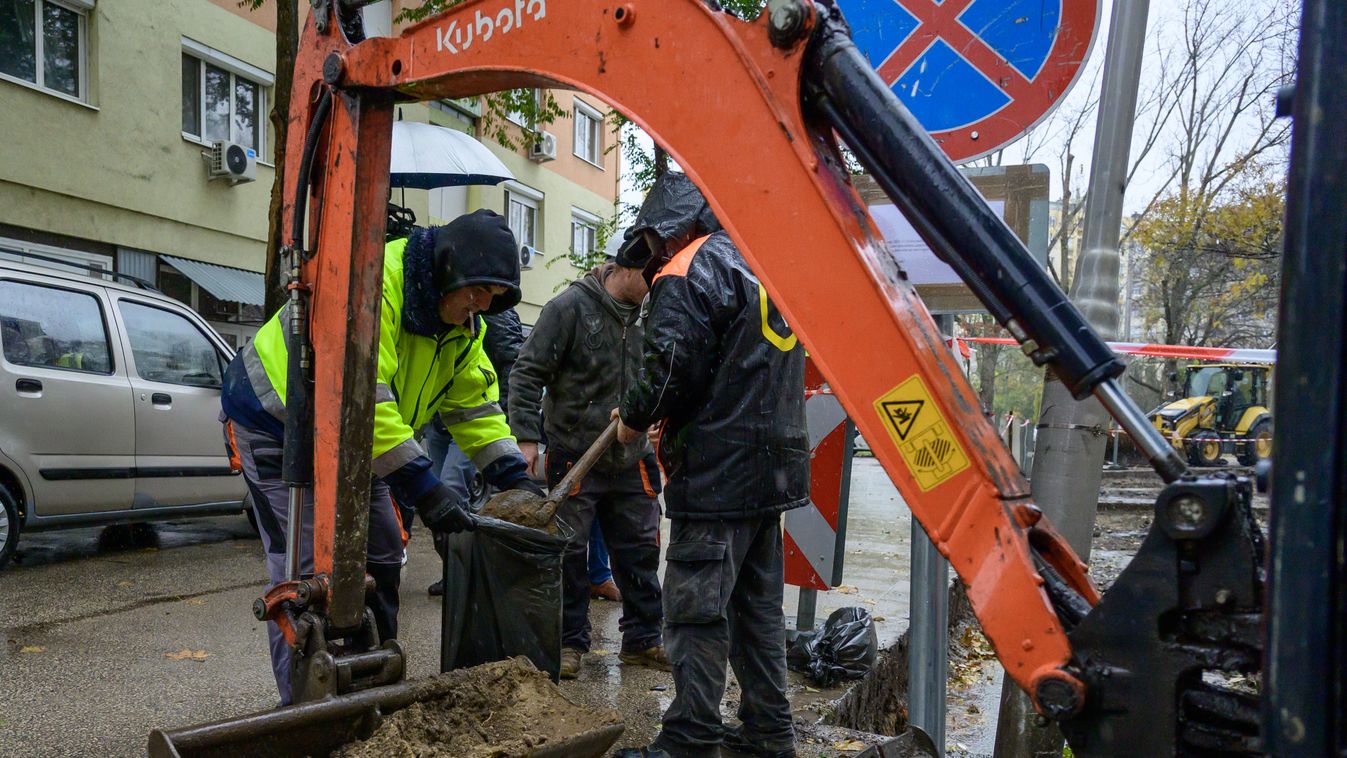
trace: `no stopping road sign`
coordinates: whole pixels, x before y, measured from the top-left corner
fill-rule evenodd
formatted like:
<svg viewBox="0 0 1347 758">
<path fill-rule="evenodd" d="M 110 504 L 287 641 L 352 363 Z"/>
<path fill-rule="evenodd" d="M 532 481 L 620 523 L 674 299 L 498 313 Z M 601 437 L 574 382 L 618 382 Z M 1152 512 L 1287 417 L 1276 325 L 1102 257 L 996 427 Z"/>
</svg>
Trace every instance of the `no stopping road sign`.
<svg viewBox="0 0 1347 758">
<path fill-rule="evenodd" d="M 1097 33 L 1100 0 L 838 0 L 852 29 L 855 42 L 884 80 L 955 162 L 966 162 L 1003 148 L 1049 114 L 1078 78 Z"/>
</svg>

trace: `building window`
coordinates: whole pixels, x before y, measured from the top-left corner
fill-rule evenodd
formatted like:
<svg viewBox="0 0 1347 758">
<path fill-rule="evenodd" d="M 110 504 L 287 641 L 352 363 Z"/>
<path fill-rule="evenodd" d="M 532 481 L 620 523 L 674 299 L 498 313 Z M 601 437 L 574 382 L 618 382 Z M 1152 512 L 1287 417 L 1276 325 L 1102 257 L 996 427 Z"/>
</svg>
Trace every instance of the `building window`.
<svg viewBox="0 0 1347 758">
<path fill-rule="evenodd" d="M 86 61 L 86 11 L 90 2 L 46 0 L 8 0 L 0 3 L 0 75 L 40 86 L 45 89 L 77 99 L 85 99 Z"/>
<path fill-rule="evenodd" d="M 571 251 L 575 256 L 586 257 L 594 253 L 597 248 L 598 230 L 600 219 L 592 214 L 578 209 L 573 209 L 571 228 L 572 232 Z"/>
<path fill-rule="evenodd" d="M 576 98 L 574 102 L 574 154 L 587 162 L 601 167 L 603 148 L 603 118 L 600 112 Z"/>
<path fill-rule="evenodd" d="M 266 91 L 271 82 L 271 77 L 257 68 L 184 39 L 184 51 L 182 55 L 182 134 L 208 143 L 218 140 L 231 141 L 253 149 L 262 156 L 265 138 Z"/>
<path fill-rule="evenodd" d="M 512 96 L 531 98 L 534 107 L 535 113 L 542 111 L 542 91 L 538 89 L 526 90 L 517 90 L 512 91 Z M 521 111 L 511 111 L 506 114 L 508 120 L 522 127 L 531 129 L 535 127 L 534 119 Z"/>
<path fill-rule="evenodd" d="M 508 224 L 515 237 L 517 244 L 537 248 L 539 213 L 542 196 L 514 185 L 506 189 L 506 216 Z"/>
</svg>

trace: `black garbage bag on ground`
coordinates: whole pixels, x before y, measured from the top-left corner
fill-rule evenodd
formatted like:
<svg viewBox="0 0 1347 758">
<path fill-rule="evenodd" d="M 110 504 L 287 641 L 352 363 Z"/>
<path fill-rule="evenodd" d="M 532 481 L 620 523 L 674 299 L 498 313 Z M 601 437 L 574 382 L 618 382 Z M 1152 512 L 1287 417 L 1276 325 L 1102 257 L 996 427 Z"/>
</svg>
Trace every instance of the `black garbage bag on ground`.
<svg viewBox="0 0 1347 758">
<path fill-rule="evenodd" d="M 441 653 L 441 672 L 522 655 L 530 659 L 536 667 L 558 680 L 560 660 L 562 603 L 561 598 L 562 560 L 570 535 L 562 524 L 562 533 L 556 535 L 495 519 L 479 517 L 476 530 L 446 536 Z"/>
<path fill-rule="evenodd" d="M 804 673 L 817 686 L 826 687 L 844 679 L 857 679 L 869 672 L 875 663 L 877 655 L 877 637 L 871 614 L 863 608 L 849 607 L 836 610 L 829 617 L 820 631 L 812 634 L 801 634 L 787 651 L 787 662 L 790 669 Z"/>
</svg>

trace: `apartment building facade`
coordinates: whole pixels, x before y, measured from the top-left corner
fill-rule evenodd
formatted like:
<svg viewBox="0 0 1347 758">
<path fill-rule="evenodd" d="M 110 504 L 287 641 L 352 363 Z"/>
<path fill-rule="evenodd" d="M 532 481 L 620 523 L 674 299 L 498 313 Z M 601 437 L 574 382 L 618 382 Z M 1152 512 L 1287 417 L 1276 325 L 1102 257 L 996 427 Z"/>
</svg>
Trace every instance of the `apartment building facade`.
<svg viewBox="0 0 1347 758">
<path fill-rule="evenodd" d="M 261 304 L 274 139 L 268 122 L 275 76 L 274 10 L 270 2 L 254 13 L 239 7 L 237 0 L 15 0 L 0 5 L 0 208 L 0 255 L 58 267 L 62 263 L 141 278 L 198 309 L 231 343 L 244 344 L 263 319 Z M 420 223 L 443 223 L 468 210 L 485 206 L 508 216 L 521 241 L 539 252 L 524 275 L 525 302 L 519 308 L 526 323 L 575 271 L 564 262 L 570 245 L 589 245 L 600 222 L 612 214 L 621 170 L 602 103 L 579 93 L 555 92 L 568 117 L 543 127 L 556 135 L 556 159 L 539 161 L 481 138 L 508 165 L 517 180 L 498 187 L 395 191 L 393 199 L 415 210 Z M 400 105 L 398 118 L 432 122 L 477 135 L 482 121 L 479 102 Z M 254 181 L 211 178 L 212 145 L 221 139 L 255 153 Z M 397 9 L 388 0 L 366 9 L 374 25 L 390 22 Z"/>
</svg>

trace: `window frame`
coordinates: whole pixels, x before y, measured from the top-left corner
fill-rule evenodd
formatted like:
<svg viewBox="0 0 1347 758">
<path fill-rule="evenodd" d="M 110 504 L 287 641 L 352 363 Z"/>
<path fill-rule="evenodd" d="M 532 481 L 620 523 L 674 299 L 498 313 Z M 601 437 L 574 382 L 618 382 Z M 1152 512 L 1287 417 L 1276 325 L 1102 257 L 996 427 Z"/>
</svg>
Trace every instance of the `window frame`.
<svg viewBox="0 0 1347 758">
<path fill-rule="evenodd" d="M 573 122 L 573 154 L 585 162 L 604 171 L 602 163 L 604 146 L 603 133 L 604 118 L 600 111 L 576 96 L 573 100 L 572 118 Z M 582 117 L 592 123 L 593 150 L 594 157 L 590 158 L 580 152 L 580 134 Z"/>
<path fill-rule="evenodd" d="M 572 254 L 581 254 L 575 250 L 575 239 L 578 226 L 587 229 L 593 240 L 593 245 L 592 249 L 583 254 L 587 254 L 598 251 L 598 228 L 603 223 L 601 218 L 595 214 L 577 207 L 572 207 L 571 222 L 571 241 L 570 245 Z"/>
<path fill-rule="evenodd" d="M 518 111 L 511 111 L 506 113 L 506 119 L 511 123 L 524 129 L 533 130 L 537 128 L 536 124 L 525 122 L 523 113 Z M 536 108 L 541 109 L 543 101 L 543 96 L 541 88 L 518 88 L 521 89 L 531 89 L 534 102 Z"/>
<path fill-rule="evenodd" d="M 228 343 L 212 335 L 209 327 L 205 328 L 194 317 L 198 314 L 185 312 L 166 304 L 133 297 L 122 296 L 114 298 L 114 302 L 124 338 L 125 349 L 129 352 L 127 376 L 152 383 L 211 390 L 221 390 L 224 376 L 233 351 L 221 350 L 221 343 L 228 347 Z M 148 378 L 141 374 L 135 358 L 135 350 L 127 317 L 121 309 L 123 302 L 171 314 L 182 319 L 192 326 L 212 349 L 217 362 L 221 385 L 210 385 L 192 384 Z M 181 303 L 175 299 L 173 303 Z"/>
<path fill-rule="evenodd" d="M 520 204 L 532 210 L 533 218 L 532 230 L 534 239 L 526 241 L 519 239 L 519 235 L 515 233 L 517 245 L 522 246 L 526 245 L 538 249 L 538 240 L 541 236 L 541 228 L 543 213 L 544 194 L 526 186 L 513 182 L 507 182 L 504 187 L 504 214 L 508 225 L 510 221 L 510 210 L 512 201 L 518 200 Z M 510 231 L 515 232 L 512 226 Z"/>
<path fill-rule="evenodd" d="M 0 284 L 11 283 L 62 291 L 89 297 L 95 302 L 103 329 L 107 351 L 108 371 L 96 371 L 88 369 L 32 363 L 28 364 L 13 363 L 1 348 L 0 357 L 6 364 L 24 369 L 52 370 L 100 376 L 111 376 L 117 373 L 117 362 L 112 343 L 113 331 L 110 326 L 107 302 L 95 292 L 78 288 L 61 286 L 57 284 L 23 278 L 5 276 L 0 278 Z"/>
<path fill-rule="evenodd" d="M 34 63 L 35 81 L 29 81 L 20 77 L 0 72 L 0 79 L 73 103 L 96 109 L 89 101 L 88 75 L 89 61 L 89 13 L 93 8 L 93 0 L 34 0 Z M 73 95 L 45 86 L 45 28 L 43 24 L 43 7 L 47 4 L 55 5 L 76 14 L 79 18 L 78 29 L 78 64 L 79 68 L 78 95 Z"/>
<path fill-rule="evenodd" d="M 271 166 L 268 151 L 271 141 L 268 131 L 270 124 L 267 111 L 275 76 L 260 68 L 195 41 L 187 37 L 181 37 L 181 56 L 195 58 L 199 63 L 197 79 L 197 119 L 199 134 L 193 134 L 181 129 L 181 135 L 184 140 L 209 147 L 214 141 L 204 138 L 206 97 L 205 86 L 206 79 L 204 65 L 210 65 L 229 73 L 230 108 L 228 118 L 230 134 L 229 141 L 238 142 L 234 137 L 236 80 L 240 78 L 257 86 L 258 95 L 257 112 L 258 134 L 258 145 L 254 148 L 259 162 Z M 186 105 L 180 100 L 180 109 Z"/>
</svg>

